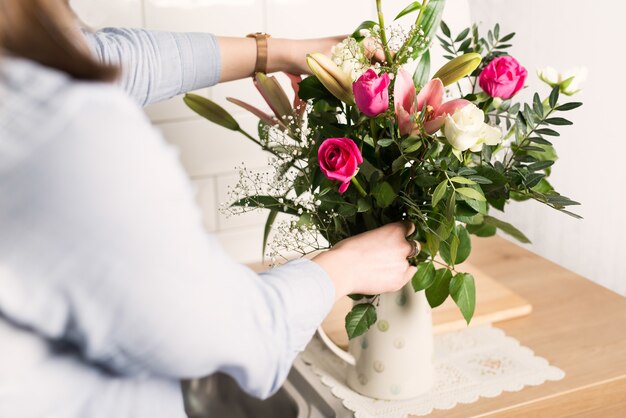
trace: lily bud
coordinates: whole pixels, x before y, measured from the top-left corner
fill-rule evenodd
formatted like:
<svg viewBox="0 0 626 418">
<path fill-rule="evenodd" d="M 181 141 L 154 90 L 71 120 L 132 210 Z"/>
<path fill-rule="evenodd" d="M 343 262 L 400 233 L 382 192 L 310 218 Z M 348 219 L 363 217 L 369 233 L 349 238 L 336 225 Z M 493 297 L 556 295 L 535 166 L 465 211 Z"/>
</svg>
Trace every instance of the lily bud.
<svg viewBox="0 0 626 418">
<path fill-rule="evenodd" d="M 254 84 L 276 116 L 280 120 L 287 116 L 292 115 L 293 111 L 289 98 L 277 80 L 274 76 L 268 76 L 262 73 L 256 73 L 254 79 Z"/>
<path fill-rule="evenodd" d="M 479 53 L 468 53 L 461 56 L 454 58 L 438 70 L 433 77 L 433 79 L 439 78 L 445 87 L 452 84 L 470 74 L 480 65 L 482 59 Z"/>
<path fill-rule="evenodd" d="M 354 105 L 354 100 L 352 88 L 352 82 L 351 77 L 342 70 L 329 58 L 323 54 L 319 53 L 307 54 L 307 63 L 312 72 L 327 89 L 336 97 L 347 104 Z"/>
<path fill-rule="evenodd" d="M 210 121 L 230 130 L 236 131 L 240 131 L 240 127 L 236 120 L 224 109 L 220 106 L 212 101 L 201 96 L 193 94 L 186 94 L 183 100 L 188 107 L 201 116 Z"/>
</svg>

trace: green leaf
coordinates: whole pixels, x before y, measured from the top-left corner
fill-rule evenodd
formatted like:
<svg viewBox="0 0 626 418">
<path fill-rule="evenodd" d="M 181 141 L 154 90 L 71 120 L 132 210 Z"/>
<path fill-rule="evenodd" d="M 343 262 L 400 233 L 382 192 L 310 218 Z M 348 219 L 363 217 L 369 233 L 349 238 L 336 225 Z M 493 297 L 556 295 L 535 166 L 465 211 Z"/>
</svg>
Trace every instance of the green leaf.
<svg viewBox="0 0 626 418">
<path fill-rule="evenodd" d="M 543 105 L 540 98 L 538 93 L 535 93 L 533 97 L 533 109 L 536 114 L 541 118 L 543 117 L 544 113 L 543 109 Z"/>
<path fill-rule="evenodd" d="M 390 138 L 382 138 L 384 139 L 380 139 L 377 141 L 377 145 L 384 148 L 389 146 L 393 144 L 394 142 L 394 140 Z"/>
<path fill-rule="evenodd" d="M 441 29 L 444 35 L 448 37 L 451 37 L 451 32 L 447 24 L 443 21 L 442 20 L 440 24 L 441 28 Z"/>
<path fill-rule="evenodd" d="M 196 113 L 206 119 L 227 129 L 235 131 L 240 131 L 241 129 L 236 120 L 223 108 L 214 102 L 199 95 L 189 93 L 185 95 L 183 99 L 185 104 Z"/>
<path fill-rule="evenodd" d="M 557 108 L 556 106 L 556 110 L 561 111 L 567 111 L 575 109 L 581 106 L 582 106 L 583 103 L 579 102 L 569 102 L 571 103 L 566 103 L 558 106 Z"/>
<path fill-rule="evenodd" d="M 543 129 L 538 129 L 534 132 L 540 135 L 557 136 L 560 136 L 560 134 L 556 131 L 549 128 L 541 128 Z"/>
<path fill-rule="evenodd" d="M 552 125 L 563 126 L 572 125 L 574 124 L 570 121 L 564 118 L 559 117 L 555 117 L 553 118 L 549 118 L 544 121 L 546 123 Z"/>
<path fill-rule="evenodd" d="M 475 175 L 469 177 L 470 180 L 474 181 L 473 185 L 474 184 L 478 183 L 479 184 L 483 184 L 487 185 L 489 184 L 493 184 L 493 182 L 489 179 L 481 176 Z"/>
<path fill-rule="evenodd" d="M 416 137 L 410 137 L 403 141 L 402 145 L 406 154 L 410 154 L 413 153 L 421 148 L 423 144 L 421 140 L 422 139 L 420 139 Z"/>
<path fill-rule="evenodd" d="M 515 36 L 515 32 L 513 32 L 503 37 L 498 41 L 502 42 L 506 42 L 510 40 Z"/>
<path fill-rule="evenodd" d="M 558 86 L 557 86 L 552 89 L 552 90 L 549 97 L 549 104 L 550 108 L 555 108 L 558 102 L 559 96 L 559 91 L 560 87 Z"/>
<path fill-rule="evenodd" d="M 297 211 L 287 206 L 283 203 L 279 202 L 278 198 L 273 196 L 259 195 L 244 198 L 235 202 L 230 206 L 247 206 L 265 209 L 276 210 L 279 212 L 294 215 L 298 215 Z"/>
<path fill-rule="evenodd" d="M 376 200 L 378 206 L 383 208 L 387 207 L 392 204 L 395 199 L 396 199 L 397 195 L 393 188 L 390 184 L 386 182 L 382 182 L 377 184 L 375 188 L 373 189 L 372 194 Z"/>
<path fill-rule="evenodd" d="M 456 192 L 468 198 L 475 200 L 484 202 L 486 199 L 484 195 L 480 192 L 474 189 L 470 188 L 458 188 L 457 187 Z"/>
<path fill-rule="evenodd" d="M 468 258 L 471 252 L 471 240 L 468 232 L 463 225 L 456 225 L 454 232 L 448 239 L 441 243 L 439 250 L 440 255 L 445 262 L 450 265 L 455 265 L 460 264 Z M 454 239 L 456 237 L 456 245 Z"/>
<path fill-rule="evenodd" d="M 420 26 L 422 29 L 424 37 L 432 41 L 435 37 L 435 35 L 439 27 L 445 5 L 446 0 L 430 0 L 424 10 Z M 413 58 L 416 58 L 423 51 L 419 48 L 415 48 Z M 429 45 L 426 46 L 426 50 L 429 46 Z"/>
<path fill-rule="evenodd" d="M 268 216 L 267 220 L 265 224 L 264 231 L 262 247 L 262 258 L 264 261 L 265 257 L 265 253 L 267 245 L 268 238 L 271 231 L 273 225 L 277 216 L 278 212 L 277 210 L 271 210 Z"/>
<path fill-rule="evenodd" d="M 371 209 L 371 205 L 367 200 L 363 198 L 359 198 L 358 202 L 357 203 L 357 212 L 361 213 L 363 212 L 367 212 Z"/>
<path fill-rule="evenodd" d="M 432 196 L 432 207 L 434 208 L 444 196 L 446 192 L 448 183 L 448 182 L 447 178 L 446 180 L 442 181 L 436 188 Z"/>
<path fill-rule="evenodd" d="M 421 56 L 416 69 L 413 76 L 414 85 L 417 86 L 422 87 L 429 81 L 430 77 L 430 64 L 431 61 L 430 56 L 430 51 L 426 50 Z"/>
<path fill-rule="evenodd" d="M 495 218 L 490 216 L 485 216 L 485 224 L 492 225 L 496 227 L 511 236 L 515 238 L 519 241 L 523 243 L 530 243 L 530 240 L 520 231 L 512 225 L 508 223 Z"/>
<path fill-rule="evenodd" d="M 407 15 L 420 9 L 421 9 L 421 3 L 417 1 L 414 2 L 410 4 L 404 9 L 395 17 L 394 21 L 399 19 L 406 15 Z"/>
<path fill-rule="evenodd" d="M 469 324 L 474 314 L 476 301 L 476 294 L 474 278 L 470 273 L 457 273 L 450 283 L 450 294 L 462 313 L 468 325 Z"/>
<path fill-rule="evenodd" d="M 431 307 L 434 308 L 443 304 L 449 295 L 450 289 L 450 284 L 452 277 L 451 271 L 444 267 L 443 269 L 437 270 L 435 275 L 435 279 L 432 285 L 425 291 L 427 299 Z"/>
<path fill-rule="evenodd" d="M 470 29 L 469 27 L 465 29 L 455 38 L 454 42 L 456 43 L 459 42 L 467 37 L 468 33 L 469 34 Z"/>
<path fill-rule="evenodd" d="M 359 42 L 365 38 L 365 37 L 360 34 L 360 31 L 364 29 L 369 30 L 371 31 L 373 27 L 377 25 L 377 23 L 373 21 L 369 20 L 361 23 L 355 30 L 352 34 L 351 37 L 356 39 Z"/>
<path fill-rule="evenodd" d="M 483 223 L 478 225 L 467 225 L 467 229 L 470 234 L 473 234 L 479 237 L 490 237 L 496 234 L 497 230 L 495 226 Z"/>
<path fill-rule="evenodd" d="M 341 104 L 340 100 L 333 96 L 324 85 L 320 82 L 318 78 L 314 76 L 308 76 L 299 83 L 299 89 L 298 94 L 299 98 L 305 101 L 309 100 L 313 100 L 314 103 L 323 100 L 328 103 L 332 107 L 339 107 Z"/>
<path fill-rule="evenodd" d="M 476 184 L 476 182 L 467 178 L 466 178 L 458 176 L 450 178 L 451 181 L 460 184 L 472 185 Z"/>
<path fill-rule="evenodd" d="M 364 299 L 368 299 L 374 297 L 373 295 L 355 294 L 351 294 L 347 296 L 354 301 L 358 301 Z"/>
<path fill-rule="evenodd" d="M 345 326 L 349 339 L 352 339 L 365 333 L 377 320 L 376 307 L 370 303 L 362 303 L 354 306 L 352 309 L 347 315 L 345 319 Z"/>
<path fill-rule="evenodd" d="M 419 264 L 418 269 L 412 279 L 412 286 L 416 292 L 429 288 L 433 283 L 435 279 L 435 270 L 434 266 L 432 262 L 423 262 Z"/>
<path fill-rule="evenodd" d="M 401 155 L 392 162 L 392 173 L 394 174 L 403 169 L 404 169 L 408 161 L 406 157 L 403 155 Z"/>
<path fill-rule="evenodd" d="M 545 161 L 540 161 L 530 164 L 527 166 L 528 170 L 532 171 L 536 171 L 543 170 L 553 165 L 554 161 L 547 160 Z"/>
</svg>

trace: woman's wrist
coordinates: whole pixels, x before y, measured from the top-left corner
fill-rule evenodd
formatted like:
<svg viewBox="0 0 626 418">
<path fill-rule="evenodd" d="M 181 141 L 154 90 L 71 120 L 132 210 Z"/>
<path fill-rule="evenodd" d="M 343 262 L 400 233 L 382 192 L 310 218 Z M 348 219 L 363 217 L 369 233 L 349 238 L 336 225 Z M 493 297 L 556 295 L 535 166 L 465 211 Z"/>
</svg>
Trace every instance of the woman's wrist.
<svg viewBox="0 0 626 418">
<path fill-rule="evenodd" d="M 337 248 L 326 251 L 314 257 L 312 261 L 319 265 L 328 275 L 335 288 L 335 300 L 338 300 L 346 295 L 354 293 L 353 288 L 353 281 L 349 276 L 345 274 L 346 270 L 346 261 L 343 253 L 341 249 Z"/>
</svg>

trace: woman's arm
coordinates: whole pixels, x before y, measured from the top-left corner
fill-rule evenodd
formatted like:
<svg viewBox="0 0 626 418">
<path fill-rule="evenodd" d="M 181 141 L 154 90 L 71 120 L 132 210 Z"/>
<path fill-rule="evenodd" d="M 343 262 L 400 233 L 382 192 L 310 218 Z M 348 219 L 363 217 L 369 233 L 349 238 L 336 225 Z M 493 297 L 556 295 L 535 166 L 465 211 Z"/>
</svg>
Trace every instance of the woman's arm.
<svg viewBox="0 0 626 418">
<path fill-rule="evenodd" d="M 206 87 L 222 82 L 240 79 L 253 75 L 256 61 L 256 41 L 251 38 L 216 37 L 206 33 L 178 33 L 154 31 L 139 29 L 125 29 L 109 28 L 93 33 L 86 33 L 87 38 L 95 53 L 102 62 L 120 65 L 122 69 L 122 77 L 120 83 L 124 90 L 142 106 L 167 99 L 179 94 Z M 305 59 L 307 53 L 316 51 L 330 53 L 331 47 L 342 39 L 335 37 L 306 40 L 268 39 L 268 72 L 282 71 L 299 74 L 308 72 Z"/>
<path fill-rule="evenodd" d="M 302 350 L 332 305 L 334 298 L 349 293 L 381 292 L 398 288 L 414 274 L 404 257 L 411 251 L 400 224 L 351 240 L 312 262 L 299 260 L 258 276 L 226 255 L 214 237 L 204 232 L 189 182 L 179 164 L 177 153 L 165 144 L 139 110 L 115 90 L 94 84 L 65 99 L 78 109 L 68 127 L 37 149 L 17 168 L 3 176 L 1 186 L 11 198 L 0 208 L 13 216 L 3 220 L 0 244 L 0 263 L 14 274 L 2 282 L 1 304 L 4 316 L 53 340 L 68 340 L 77 345 L 86 359 L 126 374 L 145 372 L 176 379 L 204 376 L 220 370 L 233 376 L 246 391 L 263 398 L 280 387 L 298 351 Z"/>
</svg>

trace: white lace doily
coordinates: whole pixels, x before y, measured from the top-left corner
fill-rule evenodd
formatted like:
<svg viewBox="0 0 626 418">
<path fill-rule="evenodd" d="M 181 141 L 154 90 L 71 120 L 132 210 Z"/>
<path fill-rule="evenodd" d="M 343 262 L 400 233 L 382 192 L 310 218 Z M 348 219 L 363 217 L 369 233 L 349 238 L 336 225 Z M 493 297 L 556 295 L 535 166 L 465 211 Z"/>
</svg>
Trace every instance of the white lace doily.
<svg viewBox="0 0 626 418">
<path fill-rule="evenodd" d="M 347 365 L 326 348 L 318 337 L 314 338 L 302 354 L 302 358 L 321 379 L 322 383 L 331 388 L 333 394 L 343 401 L 344 406 L 355 413 L 355 418 L 405 418 L 409 415 L 427 415 L 435 409 L 451 409 L 459 403 L 473 403 L 481 397 L 496 397 L 505 391 L 510 392 L 519 391 L 528 385 L 537 386 L 549 380 L 555 381 L 564 378 L 565 374 L 561 369 L 550 365 L 546 359 L 534 355 L 533 351 L 523 346 L 515 339 L 506 335 L 502 330 L 489 326 L 481 326 L 435 336 L 435 382 L 431 391 L 417 398 L 401 401 L 381 401 L 362 396 L 350 389 L 346 383 Z"/>
</svg>

